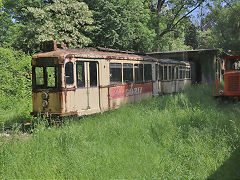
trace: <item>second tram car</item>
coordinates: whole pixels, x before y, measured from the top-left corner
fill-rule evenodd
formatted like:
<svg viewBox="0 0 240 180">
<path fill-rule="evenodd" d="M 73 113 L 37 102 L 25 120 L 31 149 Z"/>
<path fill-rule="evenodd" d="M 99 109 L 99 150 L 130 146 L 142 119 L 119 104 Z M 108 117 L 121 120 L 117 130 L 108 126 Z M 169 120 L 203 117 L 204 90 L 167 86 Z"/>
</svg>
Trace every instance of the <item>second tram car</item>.
<svg viewBox="0 0 240 180">
<path fill-rule="evenodd" d="M 32 115 L 61 116 L 75 115 L 80 116 L 107 111 L 107 110 L 119 107 L 121 104 L 132 103 L 161 94 L 165 94 L 179 92 L 187 85 L 191 83 L 190 63 L 186 62 L 181 62 L 168 59 L 157 59 L 147 56 L 133 54 L 109 52 L 105 52 L 91 49 L 58 49 L 54 51 L 41 53 L 32 56 L 32 61 L 33 83 L 32 85 L 33 97 L 33 110 Z"/>
</svg>

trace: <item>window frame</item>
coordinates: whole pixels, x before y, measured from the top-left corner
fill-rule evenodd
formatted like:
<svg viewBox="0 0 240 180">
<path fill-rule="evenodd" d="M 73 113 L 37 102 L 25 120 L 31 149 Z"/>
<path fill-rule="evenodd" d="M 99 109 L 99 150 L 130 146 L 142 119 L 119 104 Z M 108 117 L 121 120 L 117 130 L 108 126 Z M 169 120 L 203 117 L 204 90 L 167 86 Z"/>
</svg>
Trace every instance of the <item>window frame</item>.
<svg viewBox="0 0 240 180">
<path fill-rule="evenodd" d="M 159 80 L 162 81 L 163 79 L 163 65 L 161 64 L 159 64 Z"/>
<path fill-rule="evenodd" d="M 90 61 L 89 63 L 88 61 L 89 71 L 89 87 L 97 87 L 99 84 L 99 77 L 98 73 L 100 73 L 98 71 L 99 67 L 98 69 L 99 65 L 100 64 L 96 61 Z M 91 70 L 90 66 L 91 62 L 93 65 L 93 62 L 96 66 L 95 65 L 96 69 L 96 84 L 95 85 L 91 85 Z"/>
<path fill-rule="evenodd" d="M 143 83 L 144 81 L 144 67 L 143 63 L 135 63 L 134 65 L 134 83 Z M 137 65 L 139 69 L 139 74 L 141 74 L 141 79 L 139 80 L 137 80 L 136 76 L 137 78 L 136 74 L 137 72 L 136 69 L 138 68 L 135 68 Z"/>
<path fill-rule="evenodd" d="M 176 66 L 176 80 L 179 80 L 179 66 Z"/>
<path fill-rule="evenodd" d="M 152 73 L 153 71 L 152 64 L 148 63 L 144 63 L 143 66 L 143 72 L 144 82 L 152 82 L 153 80 Z M 146 72 L 145 67 L 146 66 L 150 66 L 151 68 L 151 79 L 147 80 L 146 79 L 145 75 L 146 75 L 148 74 L 144 72 Z"/>
<path fill-rule="evenodd" d="M 114 62 L 110 62 L 109 65 L 109 84 L 112 85 L 123 84 L 123 63 L 122 62 L 118 62 L 112 61 Z M 121 66 L 122 67 L 117 69 L 122 69 L 121 70 L 121 74 L 120 72 L 121 76 L 119 80 L 121 79 L 121 81 L 111 81 L 112 76 L 111 69 L 111 64 L 120 64 Z M 116 69 L 118 68 L 114 68 Z"/>
<path fill-rule="evenodd" d="M 132 63 L 122 63 L 122 72 L 123 76 L 122 77 L 122 81 L 124 84 L 133 83 L 134 81 L 134 72 L 133 68 L 134 64 Z M 128 69 L 126 70 L 131 69 L 132 71 L 132 79 L 127 81 L 125 79 L 125 71 L 124 73 L 125 70 L 123 69 Z M 129 68 L 127 68 L 123 66 L 128 66 L 129 65 L 133 67 Z"/>
<path fill-rule="evenodd" d="M 64 66 L 64 72 L 65 86 L 73 86 L 75 83 L 75 77 L 74 73 L 75 75 L 74 70 L 74 63 L 69 61 L 65 63 Z M 66 65 L 68 64 L 71 63 L 72 65 L 72 83 L 67 83 L 66 72 Z"/>
<path fill-rule="evenodd" d="M 51 89 L 49 90 L 54 89 L 59 89 L 57 88 L 61 87 L 61 75 L 60 77 L 61 71 L 61 67 L 58 65 L 53 65 L 45 66 L 41 65 L 43 66 L 32 66 L 32 77 L 33 75 L 32 81 L 33 85 L 33 89 Z M 48 79 L 47 68 L 50 67 L 54 67 L 54 72 L 55 86 L 48 86 Z M 41 85 L 37 85 L 37 79 L 36 72 L 36 68 L 43 68 L 43 77 L 44 83 Z"/>
<path fill-rule="evenodd" d="M 167 65 L 163 65 L 163 81 L 168 81 L 168 66 Z"/>
<path fill-rule="evenodd" d="M 87 61 L 78 61 L 77 59 L 76 63 L 76 67 L 75 65 L 76 71 L 76 87 L 79 88 L 85 88 L 86 86 L 86 68 L 85 70 L 86 63 L 85 62 Z M 79 65 L 77 64 L 83 64 L 83 71 L 84 79 L 83 77 L 84 81 L 83 79 L 84 85 L 85 86 L 79 86 L 78 83 L 78 71 L 76 70 L 78 70 L 77 66 Z"/>
<path fill-rule="evenodd" d="M 170 65 L 169 64 L 167 69 L 168 71 L 168 81 L 172 81 L 172 66 Z"/>
</svg>

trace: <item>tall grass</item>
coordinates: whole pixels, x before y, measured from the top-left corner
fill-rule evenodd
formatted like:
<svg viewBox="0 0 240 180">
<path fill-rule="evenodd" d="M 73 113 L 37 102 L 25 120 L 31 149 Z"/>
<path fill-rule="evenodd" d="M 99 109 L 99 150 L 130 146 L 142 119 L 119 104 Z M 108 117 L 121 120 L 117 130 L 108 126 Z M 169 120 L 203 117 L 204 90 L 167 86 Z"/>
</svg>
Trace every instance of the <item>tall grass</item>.
<svg viewBox="0 0 240 180">
<path fill-rule="evenodd" d="M 189 88 L 181 94 L 162 96 L 135 104 L 131 104 L 124 106 L 117 110 L 114 110 L 101 114 L 94 115 L 82 118 L 68 118 L 63 126 L 59 127 L 51 127 L 46 128 L 43 121 L 36 127 L 31 135 L 27 138 L 14 138 L 6 141 L 2 138 L 2 143 L 0 149 L 0 179 L 6 179 L 22 178 L 27 179 L 32 178 L 43 179 L 48 178 L 61 179 L 65 178 L 100 179 L 138 178 L 155 179 L 205 179 L 209 177 L 230 157 L 232 152 L 238 148 L 240 129 L 240 123 L 239 119 L 240 111 L 240 105 L 231 103 L 227 104 L 216 102 L 212 97 L 211 87 L 203 85 Z"/>
</svg>

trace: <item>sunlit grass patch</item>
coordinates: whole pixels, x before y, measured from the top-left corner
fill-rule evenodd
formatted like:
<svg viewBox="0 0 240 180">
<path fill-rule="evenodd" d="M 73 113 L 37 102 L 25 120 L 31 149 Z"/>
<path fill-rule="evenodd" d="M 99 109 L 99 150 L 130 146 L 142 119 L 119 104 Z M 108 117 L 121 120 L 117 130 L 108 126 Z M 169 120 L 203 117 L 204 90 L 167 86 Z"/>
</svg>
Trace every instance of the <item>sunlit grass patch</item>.
<svg viewBox="0 0 240 180">
<path fill-rule="evenodd" d="M 124 106 L 117 110 L 113 110 L 102 114 L 93 115 L 81 118 L 69 118 L 65 119 L 65 124 L 59 127 L 49 127 L 41 120 L 29 138 L 17 140 L 2 144 L 0 150 L 0 178 L 5 178 L 9 179 L 16 178 L 53 178 L 57 179 L 62 178 L 114 179 L 121 178 L 194 179 L 205 179 L 209 177 L 230 157 L 232 152 L 238 148 L 240 124 L 238 116 L 240 115 L 239 104 L 222 104 L 214 100 L 211 93 L 211 88 L 205 85 L 190 87 L 182 93 L 158 97 L 135 104 L 129 104 Z"/>
</svg>

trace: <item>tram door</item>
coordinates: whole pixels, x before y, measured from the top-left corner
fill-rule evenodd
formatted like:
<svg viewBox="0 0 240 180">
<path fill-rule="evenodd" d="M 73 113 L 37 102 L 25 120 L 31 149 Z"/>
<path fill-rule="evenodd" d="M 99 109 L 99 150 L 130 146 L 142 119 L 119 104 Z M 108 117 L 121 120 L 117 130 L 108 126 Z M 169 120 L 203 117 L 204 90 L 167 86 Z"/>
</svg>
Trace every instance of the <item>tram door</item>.
<svg viewBox="0 0 240 180">
<path fill-rule="evenodd" d="M 76 64 L 76 77 L 77 83 L 76 98 L 75 100 L 77 111 L 82 112 L 84 113 L 82 114 L 88 114 L 83 112 L 86 110 L 88 110 L 92 112 L 99 112 L 100 108 L 99 107 L 99 79 L 98 75 L 99 70 L 99 66 L 98 62 L 77 61 Z"/>
</svg>

